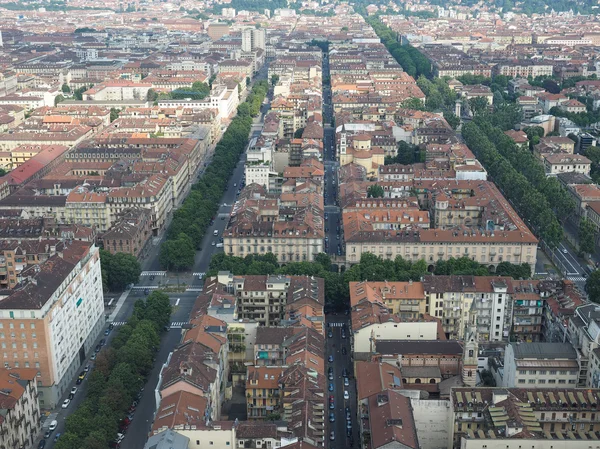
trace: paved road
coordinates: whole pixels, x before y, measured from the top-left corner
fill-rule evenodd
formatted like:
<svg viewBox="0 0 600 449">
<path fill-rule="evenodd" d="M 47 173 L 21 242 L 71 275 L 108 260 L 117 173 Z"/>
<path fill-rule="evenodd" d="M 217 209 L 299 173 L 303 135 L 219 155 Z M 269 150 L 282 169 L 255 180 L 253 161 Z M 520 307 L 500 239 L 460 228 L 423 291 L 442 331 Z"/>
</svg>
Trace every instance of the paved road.
<svg viewBox="0 0 600 449">
<path fill-rule="evenodd" d="M 345 334 L 349 338 L 348 326 L 348 316 L 341 314 L 334 315 L 330 314 L 327 318 L 327 332 L 332 331 L 332 337 L 327 337 L 326 348 L 326 357 L 333 355 L 334 359 L 333 363 L 328 363 L 328 368 L 333 367 L 333 381 L 328 380 L 327 385 L 333 382 L 334 392 L 328 392 L 329 396 L 334 395 L 334 409 L 328 408 L 327 418 L 329 422 L 330 433 L 328 437 L 330 449 L 346 449 L 358 441 L 358 428 L 356 420 L 357 409 L 356 389 L 351 356 L 350 339 L 342 337 L 342 324 L 346 325 Z M 350 407 L 351 426 L 349 438 L 347 432 L 346 407 Z M 345 387 L 342 375 L 344 368 L 347 372 L 349 385 Z M 344 399 L 344 391 L 348 391 L 349 399 Z M 335 421 L 331 423 L 331 412 L 334 412 Z M 346 348 L 346 355 L 342 353 L 342 348 Z M 335 440 L 331 440 L 333 430 Z"/>
<path fill-rule="evenodd" d="M 159 373 L 169 354 L 181 341 L 181 330 L 175 328 L 162 336 L 160 348 L 156 356 L 156 362 L 149 376 L 132 422 L 121 445 L 122 448 L 133 449 L 142 449 L 145 443 L 154 418 L 156 407 L 155 394 Z M 214 253 L 221 250 L 210 244 L 219 238 L 212 235 L 215 228 L 222 235 L 227 220 L 221 220 L 219 216 L 228 216 L 235 198 L 238 187 L 244 171 L 245 154 L 243 154 L 221 200 L 219 215 L 213 226 L 208 229 L 202 243 L 201 250 L 197 252 L 193 272 L 206 272 L 211 258 Z M 174 309 L 171 319 L 172 323 L 187 322 L 199 292 L 187 291 L 178 293 L 168 293 Z M 64 419 L 74 411 L 83 402 L 87 389 L 87 376 L 67 409 L 59 408 L 53 411 L 59 423 L 57 428 L 47 441 L 46 449 L 52 449 L 54 436 L 58 433 L 64 434 Z M 160 245 L 164 239 L 164 235 L 151 244 L 147 257 L 142 264 L 144 271 L 161 271 L 158 256 Z M 135 301 L 144 296 L 143 293 L 129 293 L 113 321 L 117 323 L 127 321 L 131 315 Z M 261 125 L 269 106 L 263 105 L 260 116 L 255 119 L 251 135 L 256 136 L 260 133 Z M 151 286 L 166 282 L 166 278 L 158 276 L 151 280 L 149 276 L 141 277 L 137 286 Z M 267 71 L 266 66 L 255 79 L 265 79 Z M 197 276 L 190 287 L 199 287 L 202 283 Z M 168 279 L 170 284 L 175 284 L 178 278 L 171 275 Z M 97 339 L 106 338 L 108 345 L 115 332 L 107 337 L 102 336 Z M 180 278 L 181 282 L 190 281 L 189 274 Z M 94 364 L 88 358 L 81 368 L 87 364 Z M 68 397 L 68 391 L 61 401 Z M 47 420 L 46 427 L 50 424 Z"/>
<path fill-rule="evenodd" d="M 327 214 L 326 223 L 326 233 L 325 250 L 329 255 L 343 254 L 343 242 L 341 216 L 338 205 L 338 174 L 339 164 L 336 160 L 335 135 L 334 129 L 329 124 L 333 115 L 333 111 L 331 99 L 331 89 L 329 83 L 323 83 L 323 116 L 327 126 L 324 127 L 324 162 L 325 170 L 324 195 L 325 213 Z M 323 61 L 323 78 L 328 79 L 330 75 L 328 58 L 324 54 Z"/>
</svg>

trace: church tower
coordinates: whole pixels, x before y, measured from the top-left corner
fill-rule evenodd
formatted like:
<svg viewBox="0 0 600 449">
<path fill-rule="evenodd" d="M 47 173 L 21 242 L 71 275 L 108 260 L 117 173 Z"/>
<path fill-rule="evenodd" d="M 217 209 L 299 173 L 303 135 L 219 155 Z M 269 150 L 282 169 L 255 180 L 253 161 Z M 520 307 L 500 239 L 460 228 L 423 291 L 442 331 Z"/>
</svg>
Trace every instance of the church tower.
<svg viewBox="0 0 600 449">
<path fill-rule="evenodd" d="M 475 387 L 477 383 L 478 348 L 478 338 L 476 326 L 471 324 L 468 328 L 466 334 L 463 347 L 462 368 L 462 380 L 464 385 L 470 387 Z"/>
</svg>

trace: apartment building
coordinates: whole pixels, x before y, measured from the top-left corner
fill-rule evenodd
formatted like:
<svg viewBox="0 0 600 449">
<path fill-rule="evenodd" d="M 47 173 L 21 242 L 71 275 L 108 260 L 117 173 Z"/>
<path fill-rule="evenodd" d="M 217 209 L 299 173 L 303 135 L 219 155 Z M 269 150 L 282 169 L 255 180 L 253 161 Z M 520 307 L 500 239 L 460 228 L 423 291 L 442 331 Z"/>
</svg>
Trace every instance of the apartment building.
<svg viewBox="0 0 600 449">
<path fill-rule="evenodd" d="M 579 364 L 579 371 L 578 386 L 583 387 L 588 387 L 598 384 L 600 377 L 600 368 L 598 363 L 592 359 L 597 359 L 597 350 L 600 345 L 600 334 L 598 330 L 600 326 L 600 308 L 594 304 L 585 304 L 575 308 L 573 315 L 569 317 L 565 337 L 572 345 L 577 355 L 577 360 Z M 593 360 L 596 366 L 590 366 Z"/>
<path fill-rule="evenodd" d="M 292 327 L 264 327 L 260 326 L 257 330 L 256 345 L 255 343 L 254 354 L 255 365 L 260 366 L 279 366 L 283 365 L 285 361 L 284 342 L 293 335 L 294 331 Z"/>
<path fill-rule="evenodd" d="M 260 275 L 255 275 L 251 276 L 233 276 L 233 283 L 234 293 L 238 303 L 239 317 L 254 320 L 262 325 L 269 326 L 276 325 L 283 319 L 288 290 L 291 283 L 291 277 L 287 276 L 275 275 L 264 276 Z"/>
<path fill-rule="evenodd" d="M 35 239 L 16 239 L 4 238 L 0 239 L 0 287 L 7 289 L 11 289 L 17 285 L 20 280 L 21 272 L 29 267 L 42 263 L 52 256 L 62 251 L 68 246 L 66 242 L 58 239 L 42 239 L 38 237 Z"/>
<path fill-rule="evenodd" d="M 83 93 L 83 100 L 88 101 L 112 101 L 135 100 L 146 100 L 148 92 L 152 87 L 152 83 L 137 83 L 125 80 L 115 80 L 111 81 L 106 81 L 96 85 Z"/>
<path fill-rule="evenodd" d="M 438 320 L 426 315 L 421 318 L 413 319 L 402 319 L 397 315 L 391 314 L 385 305 L 378 301 L 371 302 L 367 300 L 354 305 L 351 310 L 351 322 L 354 356 L 356 360 L 367 360 L 375 350 L 375 343 L 380 340 L 420 340 L 427 341 L 439 339 L 444 339 Z"/>
<path fill-rule="evenodd" d="M 429 180 L 397 181 L 377 184 L 383 186 L 385 198 L 408 198 L 412 195 L 417 194 L 420 211 L 428 211 L 432 225 L 426 230 L 416 222 L 403 228 L 396 223 L 400 217 L 392 223 L 385 212 L 392 210 L 383 203 L 374 213 L 375 219 L 371 221 L 371 214 L 366 215 L 344 210 L 343 215 L 345 253 L 347 262 L 354 263 L 359 261 L 362 254 L 368 252 L 387 259 L 393 259 L 398 256 L 414 261 L 423 260 L 432 268 L 436 261 L 466 256 L 493 269 L 502 261 L 518 264 L 527 263 L 533 268 L 536 260 L 537 240 L 494 185 L 487 181 L 454 181 L 437 179 Z M 347 204 L 350 198 L 365 198 L 368 183 L 340 185 L 340 204 Z"/>
<path fill-rule="evenodd" d="M 10 447 L 28 447 L 33 446 L 40 428 L 40 421 L 41 417 L 38 396 L 37 374 L 35 368 L 16 368 L 12 369 L 0 368 L 0 439 Z"/>
<path fill-rule="evenodd" d="M 570 343 L 517 343 L 510 343 L 506 348 L 504 362 L 504 375 L 502 381 L 504 387 L 540 388 L 575 387 L 579 379 L 579 367 L 576 351 Z"/>
<path fill-rule="evenodd" d="M 250 366 L 247 368 L 246 383 L 247 411 L 247 416 L 249 420 L 266 420 L 269 414 L 276 413 L 279 409 L 281 397 L 279 387 L 279 380 L 283 374 L 284 368 L 280 366 Z"/>
<path fill-rule="evenodd" d="M 396 315 L 402 319 L 416 319 L 428 312 L 427 311 L 424 291 L 422 282 L 413 282 L 412 280 L 407 282 L 350 282 L 350 305 L 353 307 L 364 301 L 377 302 L 386 306 L 390 314 Z"/>
<path fill-rule="evenodd" d="M 547 176 L 555 176 L 560 173 L 574 172 L 586 175 L 589 175 L 591 167 L 591 161 L 585 156 L 577 154 L 546 154 L 543 161 Z"/>
<path fill-rule="evenodd" d="M 40 406 L 44 408 L 54 408 L 64 392 L 70 388 L 71 382 L 104 326 L 104 308 L 99 253 L 98 248 L 91 243 L 79 241 L 73 241 L 58 253 L 48 258 L 45 262 L 22 271 L 20 275 L 21 283 L 0 301 L 0 346 L 4 368 L 36 368 Z"/>
<path fill-rule="evenodd" d="M 117 221 L 102 236 L 103 248 L 113 254 L 120 252 L 132 255 L 137 258 L 140 257 L 152 235 L 152 228 L 151 213 L 148 209 L 142 208 L 125 209 Z"/>
<path fill-rule="evenodd" d="M 568 448 L 583 449 L 595 448 L 600 426 L 598 419 L 597 407 L 599 394 L 598 390 L 588 390 L 565 387 L 557 387 L 549 389 L 524 386 L 519 388 L 500 389 L 496 388 L 453 388 L 450 397 L 450 412 L 451 436 L 448 448 L 477 449 L 489 448 L 494 449 L 504 448 L 513 449 L 528 447 L 544 449 L 557 448 L 564 449 Z"/>
<path fill-rule="evenodd" d="M 323 251 L 324 228 L 323 197 L 315 193 L 300 193 L 283 195 L 279 198 L 266 192 L 265 188 L 255 185 L 245 187 L 234 206 L 227 226 L 223 234 L 225 254 L 241 257 L 251 254 L 260 254 L 273 253 L 280 263 L 296 261 L 313 261 L 315 256 Z"/>
</svg>

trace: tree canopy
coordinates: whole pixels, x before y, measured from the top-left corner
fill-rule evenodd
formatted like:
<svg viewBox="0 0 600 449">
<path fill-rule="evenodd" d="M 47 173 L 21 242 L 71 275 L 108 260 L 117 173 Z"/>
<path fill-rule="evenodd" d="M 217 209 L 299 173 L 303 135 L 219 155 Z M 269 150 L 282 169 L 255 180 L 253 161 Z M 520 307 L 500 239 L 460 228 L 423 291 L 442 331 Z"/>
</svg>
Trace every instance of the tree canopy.
<svg viewBox="0 0 600 449">
<path fill-rule="evenodd" d="M 138 283 L 141 272 L 141 267 L 137 258 L 129 254 L 120 252 L 113 254 L 107 251 L 100 249 L 103 288 L 114 291 L 123 290 L 129 284 Z"/>
<path fill-rule="evenodd" d="M 65 421 L 65 431 L 54 447 L 58 449 L 106 448 L 114 438 L 119 429 L 119 423 L 126 415 L 127 410 L 142 386 L 151 369 L 154 355 L 160 342 L 160 333 L 170 320 L 171 308 L 168 296 L 161 292 L 154 292 L 146 298 L 136 301 L 132 315 L 126 324 L 114 330 L 117 334 L 111 342 L 111 346 L 98 354 L 95 367 L 88 375 L 88 386 L 86 398 L 80 405 Z"/>
</svg>

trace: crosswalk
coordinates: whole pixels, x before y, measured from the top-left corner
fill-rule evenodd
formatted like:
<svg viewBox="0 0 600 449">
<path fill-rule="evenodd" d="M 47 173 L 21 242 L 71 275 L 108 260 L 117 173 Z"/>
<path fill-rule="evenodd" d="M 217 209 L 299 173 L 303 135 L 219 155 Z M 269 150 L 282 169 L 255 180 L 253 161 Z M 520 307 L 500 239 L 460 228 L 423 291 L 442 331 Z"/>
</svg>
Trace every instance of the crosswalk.
<svg viewBox="0 0 600 449">
<path fill-rule="evenodd" d="M 171 328 L 181 328 L 185 325 L 189 323 L 187 322 L 172 322 L 170 325 Z M 116 322 L 112 322 L 111 324 L 116 327 L 125 325 L 127 322 L 118 321 Z"/>
<path fill-rule="evenodd" d="M 200 279 L 204 277 L 206 273 L 204 272 L 197 272 L 193 273 L 194 278 L 195 277 L 199 277 Z"/>
<path fill-rule="evenodd" d="M 585 282 L 586 280 L 586 278 L 581 276 L 568 276 L 568 279 L 574 282 Z"/>
<path fill-rule="evenodd" d="M 186 292 L 202 292 L 203 290 L 204 289 L 200 287 L 198 288 L 188 288 L 187 287 Z"/>
<path fill-rule="evenodd" d="M 144 271 L 140 273 L 140 276 L 162 276 L 166 275 L 167 272 L 165 271 Z"/>
<path fill-rule="evenodd" d="M 343 324 L 345 323 L 339 322 L 331 322 L 330 324 L 329 322 L 329 327 L 343 327 Z"/>
</svg>

